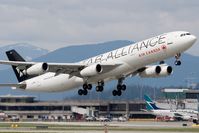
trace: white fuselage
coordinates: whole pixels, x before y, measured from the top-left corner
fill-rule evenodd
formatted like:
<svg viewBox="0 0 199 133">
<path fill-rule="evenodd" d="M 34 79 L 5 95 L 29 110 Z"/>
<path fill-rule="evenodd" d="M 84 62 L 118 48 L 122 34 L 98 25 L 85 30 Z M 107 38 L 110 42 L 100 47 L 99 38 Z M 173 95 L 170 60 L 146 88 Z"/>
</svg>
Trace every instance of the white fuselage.
<svg viewBox="0 0 199 133">
<path fill-rule="evenodd" d="M 184 120 L 197 119 L 198 121 L 198 115 L 199 115 L 198 111 L 189 109 L 178 109 L 175 111 L 182 115 L 184 116 L 182 117 Z"/>
<path fill-rule="evenodd" d="M 95 84 L 99 81 L 107 81 L 120 78 L 120 77 L 131 74 L 136 71 L 136 70 L 145 66 L 156 62 L 161 61 L 174 56 L 178 53 L 181 53 L 191 47 L 196 40 L 196 37 L 192 35 L 182 37 L 179 35 L 186 32 L 169 32 L 171 33 L 166 33 L 143 41 L 108 52 L 94 57 L 78 62 L 78 63 L 86 65 L 99 64 L 122 64 L 114 69 L 109 71 L 105 73 L 101 73 L 97 75 L 87 79 L 87 83 Z M 73 76 L 72 77 L 67 74 L 61 74 L 55 75 L 57 74 L 50 72 L 41 75 L 22 82 L 26 82 L 26 90 L 33 91 L 53 92 L 58 91 L 63 91 L 68 90 L 82 86 L 85 82 L 84 78 Z"/>
<path fill-rule="evenodd" d="M 180 118 L 184 120 L 198 119 L 198 111 L 194 111 L 192 110 L 188 111 L 184 109 L 182 110 L 170 110 L 159 109 L 155 110 L 151 110 L 152 114 L 154 114 L 156 116 L 164 117 L 166 116 L 174 118 Z"/>
<path fill-rule="evenodd" d="M 176 112 L 169 110 L 157 109 L 159 110 L 154 110 L 150 111 L 153 112 L 151 113 L 157 116 L 162 116 L 162 117 L 166 116 L 170 117 L 174 117 L 174 113 Z"/>
</svg>

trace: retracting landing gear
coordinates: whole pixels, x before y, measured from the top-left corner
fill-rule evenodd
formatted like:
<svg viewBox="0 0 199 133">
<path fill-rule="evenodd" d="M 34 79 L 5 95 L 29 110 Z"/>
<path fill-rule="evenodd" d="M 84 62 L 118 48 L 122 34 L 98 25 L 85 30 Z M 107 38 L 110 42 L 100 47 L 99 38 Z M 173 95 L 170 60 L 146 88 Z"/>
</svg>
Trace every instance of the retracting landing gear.
<svg viewBox="0 0 199 133">
<path fill-rule="evenodd" d="M 180 59 L 181 53 L 177 53 L 175 56 L 176 61 L 175 59 L 175 65 L 177 66 L 181 65 L 181 63 Z"/>
<path fill-rule="evenodd" d="M 98 92 L 102 92 L 104 89 L 104 82 L 103 81 L 99 81 L 97 86 L 96 87 L 96 91 Z"/>
<path fill-rule="evenodd" d="M 84 83 L 86 84 L 83 84 L 82 88 L 84 89 L 79 89 L 78 92 L 79 95 L 87 95 L 89 89 L 90 91 L 92 89 L 92 85 L 90 84 Z"/>
<path fill-rule="evenodd" d="M 124 92 L 126 89 L 126 85 L 124 84 L 123 83 L 124 78 L 120 78 L 118 81 L 117 89 L 112 91 L 113 96 L 121 96 L 123 90 Z"/>
</svg>

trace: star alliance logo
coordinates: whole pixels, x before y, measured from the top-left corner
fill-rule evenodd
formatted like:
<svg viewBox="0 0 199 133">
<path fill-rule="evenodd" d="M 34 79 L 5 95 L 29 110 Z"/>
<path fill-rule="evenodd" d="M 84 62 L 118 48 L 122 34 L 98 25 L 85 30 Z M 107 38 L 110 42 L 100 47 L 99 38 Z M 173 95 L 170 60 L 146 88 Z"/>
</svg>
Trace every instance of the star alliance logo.
<svg viewBox="0 0 199 133">
<path fill-rule="evenodd" d="M 23 77 L 24 75 L 24 73 L 18 68 L 16 68 L 17 71 L 19 75 L 19 77 Z"/>
</svg>

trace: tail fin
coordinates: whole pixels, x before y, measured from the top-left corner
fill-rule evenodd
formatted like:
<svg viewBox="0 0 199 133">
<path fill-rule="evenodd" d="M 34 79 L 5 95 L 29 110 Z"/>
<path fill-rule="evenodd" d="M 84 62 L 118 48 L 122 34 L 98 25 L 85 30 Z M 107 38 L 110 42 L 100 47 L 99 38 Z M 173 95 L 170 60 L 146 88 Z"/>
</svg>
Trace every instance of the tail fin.
<svg viewBox="0 0 199 133">
<path fill-rule="evenodd" d="M 153 102 L 151 98 L 147 95 L 144 95 L 144 98 L 146 102 Z"/>
<path fill-rule="evenodd" d="M 161 108 L 158 108 L 151 98 L 149 96 L 145 95 L 144 94 L 144 98 L 146 103 L 146 109 L 150 111 L 152 110 L 156 110 Z"/>
<path fill-rule="evenodd" d="M 6 54 L 7 56 L 10 61 L 18 61 L 25 62 L 24 58 L 23 58 L 14 50 L 9 50 L 11 51 L 6 51 Z M 19 82 L 21 82 L 29 78 L 28 77 L 28 76 L 23 74 L 22 70 L 17 68 L 16 66 L 12 66 L 12 68 Z"/>
</svg>

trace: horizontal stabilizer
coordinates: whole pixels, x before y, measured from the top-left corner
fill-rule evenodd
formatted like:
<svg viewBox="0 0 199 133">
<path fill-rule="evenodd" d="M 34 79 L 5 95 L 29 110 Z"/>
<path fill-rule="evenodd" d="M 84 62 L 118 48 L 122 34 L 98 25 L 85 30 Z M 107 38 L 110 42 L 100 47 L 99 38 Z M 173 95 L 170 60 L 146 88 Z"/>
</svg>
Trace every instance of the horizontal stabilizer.
<svg viewBox="0 0 199 133">
<path fill-rule="evenodd" d="M 22 89 L 25 89 L 26 88 L 26 84 L 12 84 L 8 83 L 10 84 L 0 84 L 0 87 L 14 87 Z"/>
</svg>

